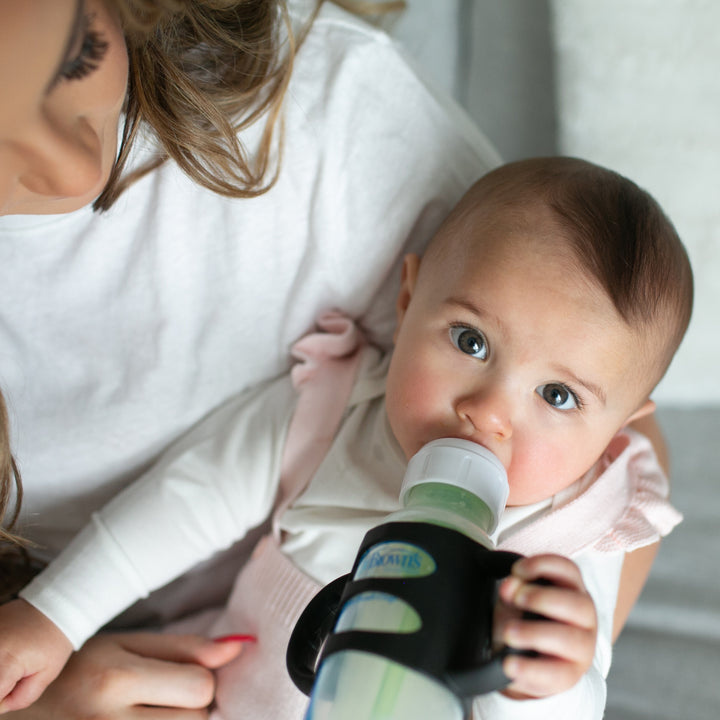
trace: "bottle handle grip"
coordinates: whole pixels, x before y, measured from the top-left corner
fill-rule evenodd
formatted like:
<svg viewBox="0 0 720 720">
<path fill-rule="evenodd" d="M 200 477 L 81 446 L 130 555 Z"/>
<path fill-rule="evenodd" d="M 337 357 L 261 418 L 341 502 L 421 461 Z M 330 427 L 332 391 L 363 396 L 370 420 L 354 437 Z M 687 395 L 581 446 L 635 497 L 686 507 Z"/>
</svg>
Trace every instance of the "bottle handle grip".
<svg viewBox="0 0 720 720">
<path fill-rule="evenodd" d="M 477 626 L 478 638 L 465 632 L 475 614 L 471 598 L 492 596 L 491 584 L 509 575 L 513 563 L 522 556 L 513 553 L 489 550 L 452 529 L 420 523 L 390 523 L 368 531 L 357 557 L 363 557 L 365 550 L 389 539 L 419 547 L 436 559 L 437 569 L 429 576 L 407 577 L 370 577 L 354 581 L 358 558 L 351 572 L 336 579 L 317 593 L 300 616 L 290 637 L 286 655 L 286 665 L 291 679 L 303 693 L 311 694 L 319 664 L 325 658 L 337 652 L 350 649 L 372 653 L 430 675 L 445 684 L 461 697 L 470 697 L 502 688 L 512 681 L 502 671 L 503 659 L 514 651 L 506 647 L 493 652 L 488 644 L 491 631 L 486 617 Z M 406 602 L 416 610 L 422 620 L 421 629 L 409 634 L 391 634 L 391 645 L 386 632 L 362 630 L 347 630 L 335 635 L 333 631 L 341 610 L 350 599 L 368 591 L 386 593 Z M 448 637 L 447 647 L 438 649 L 437 643 Z M 438 617 L 446 618 L 450 625 L 438 623 Z"/>
<path fill-rule="evenodd" d="M 352 575 L 349 573 L 339 577 L 321 589 L 311 600 L 298 619 L 289 640 L 286 656 L 286 664 L 289 675 L 298 689 L 306 695 L 310 695 L 315 681 L 318 663 L 325 643 L 331 634 L 341 609 L 343 592 Z M 456 694 L 466 697 L 478 695 L 503 687 L 511 681 L 502 670 L 503 659 L 510 653 L 526 654 L 521 651 L 517 651 L 504 647 L 481 666 L 458 672 L 451 672 L 446 675 L 446 680 Z"/>
<path fill-rule="evenodd" d="M 318 661 L 324 644 L 332 631 L 341 607 L 341 599 L 344 589 L 351 577 L 349 573 L 337 578 L 324 587 L 313 597 L 300 616 L 290 637 L 286 654 L 286 665 L 290 676 L 296 686 L 306 695 L 310 695 L 315 679 Z"/>
<path fill-rule="evenodd" d="M 337 578 L 323 588 L 313 597 L 300 616 L 290 637 L 286 655 L 286 664 L 288 672 L 296 687 L 306 695 L 310 695 L 316 678 L 317 667 L 325 642 L 331 634 L 340 611 L 343 591 L 353 576 L 349 573 Z M 478 695 L 501 688 L 510 682 L 502 667 L 504 658 L 512 654 L 537 657 L 537 653 L 503 647 L 481 666 L 462 671 L 450 672 L 446 677 L 447 681 L 458 695 L 466 697 Z M 543 619 L 532 613 L 523 613 L 527 619 Z M 550 585 L 550 581 L 539 579 L 537 584 Z"/>
</svg>

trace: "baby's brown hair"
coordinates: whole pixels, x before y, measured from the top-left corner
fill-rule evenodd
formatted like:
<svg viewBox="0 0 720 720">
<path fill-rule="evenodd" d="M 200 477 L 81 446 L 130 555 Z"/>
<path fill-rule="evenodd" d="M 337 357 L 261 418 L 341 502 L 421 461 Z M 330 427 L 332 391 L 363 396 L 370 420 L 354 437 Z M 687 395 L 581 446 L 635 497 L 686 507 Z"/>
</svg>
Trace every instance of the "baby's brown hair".
<svg viewBox="0 0 720 720">
<path fill-rule="evenodd" d="M 674 227 L 654 198 L 632 181 L 613 171 L 580 159 L 568 157 L 549 157 L 524 160 L 504 165 L 482 177 L 468 192 L 450 216 L 462 217 L 480 203 L 491 202 L 506 205 L 509 211 L 517 211 L 520 223 L 538 202 L 550 209 L 580 269 L 588 273 L 608 295 L 621 318 L 629 325 L 645 332 L 660 330 L 661 346 L 653 367 L 656 371 L 653 386 L 658 382 L 667 369 L 689 325 L 693 302 L 693 276 L 687 253 Z"/>
</svg>

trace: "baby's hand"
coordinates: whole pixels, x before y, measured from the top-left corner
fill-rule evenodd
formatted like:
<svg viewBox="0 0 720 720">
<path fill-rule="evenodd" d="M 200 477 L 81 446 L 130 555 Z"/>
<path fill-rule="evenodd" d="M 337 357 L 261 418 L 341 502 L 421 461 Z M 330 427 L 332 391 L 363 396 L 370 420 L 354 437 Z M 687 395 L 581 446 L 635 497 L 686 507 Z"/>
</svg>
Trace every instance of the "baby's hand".
<svg viewBox="0 0 720 720">
<path fill-rule="evenodd" d="M 0 606 L 0 713 L 21 709 L 31 705 L 62 670 L 73 649 L 69 640 L 51 620 L 24 600 L 19 599 Z"/>
<path fill-rule="evenodd" d="M 538 657 L 511 654 L 503 661 L 504 672 L 513 680 L 504 693 L 515 698 L 537 698 L 559 693 L 574 686 L 591 666 L 594 656 L 597 633 L 597 616 L 593 600 L 585 588 L 579 568 L 569 559 L 555 555 L 539 555 L 518 560 L 513 566 L 511 575 L 501 583 L 499 591 L 501 600 L 510 608 L 515 610 L 514 619 L 508 619 L 500 630 L 503 643 L 514 649 L 536 652 Z M 523 618 L 521 613 L 533 613 L 544 617 L 537 619 Z M 537 584 L 545 580 L 550 584 Z"/>
</svg>

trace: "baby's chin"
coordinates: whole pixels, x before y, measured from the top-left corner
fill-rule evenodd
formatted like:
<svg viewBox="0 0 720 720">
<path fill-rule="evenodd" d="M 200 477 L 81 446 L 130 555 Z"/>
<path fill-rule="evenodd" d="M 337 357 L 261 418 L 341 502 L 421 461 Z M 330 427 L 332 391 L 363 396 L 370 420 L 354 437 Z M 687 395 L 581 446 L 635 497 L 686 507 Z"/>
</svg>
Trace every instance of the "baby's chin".
<svg viewBox="0 0 720 720">
<path fill-rule="evenodd" d="M 524 507 L 547 501 L 573 484 L 574 480 L 569 481 L 565 483 L 561 482 L 555 484 L 551 487 L 538 487 L 537 481 L 532 481 L 518 482 L 510 474 L 508 478 L 509 488 L 509 493 L 506 507 Z"/>
</svg>

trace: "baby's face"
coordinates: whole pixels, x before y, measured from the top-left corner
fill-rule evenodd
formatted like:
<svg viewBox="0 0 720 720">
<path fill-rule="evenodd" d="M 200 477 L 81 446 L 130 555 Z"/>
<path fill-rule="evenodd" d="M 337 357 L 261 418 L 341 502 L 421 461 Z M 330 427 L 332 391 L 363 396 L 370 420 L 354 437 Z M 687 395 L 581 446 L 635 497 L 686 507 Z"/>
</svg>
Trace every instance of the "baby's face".
<svg viewBox="0 0 720 720">
<path fill-rule="evenodd" d="M 399 326 L 387 384 L 387 410 L 392 430 L 408 459 L 430 440 L 445 437 L 465 438 L 481 444 L 498 456 L 507 470 L 510 488 L 509 505 L 526 505 L 551 496 L 580 478 L 600 456 L 615 433 L 627 422 L 653 408 L 646 398 L 642 342 L 617 314 L 608 296 L 559 250 L 561 244 L 542 223 L 523 230 L 494 216 L 491 223 L 472 215 L 456 232 L 472 232 L 480 241 L 459 243 L 449 258 L 429 259 L 421 271 L 417 256 L 406 257 L 401 294 L 398 301 Z"/>
</svg>

